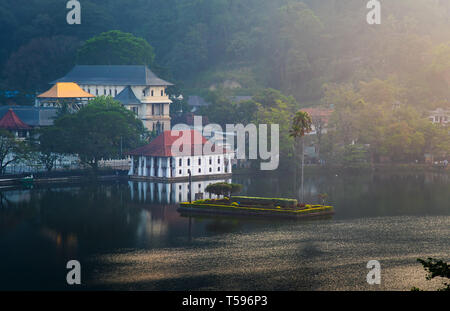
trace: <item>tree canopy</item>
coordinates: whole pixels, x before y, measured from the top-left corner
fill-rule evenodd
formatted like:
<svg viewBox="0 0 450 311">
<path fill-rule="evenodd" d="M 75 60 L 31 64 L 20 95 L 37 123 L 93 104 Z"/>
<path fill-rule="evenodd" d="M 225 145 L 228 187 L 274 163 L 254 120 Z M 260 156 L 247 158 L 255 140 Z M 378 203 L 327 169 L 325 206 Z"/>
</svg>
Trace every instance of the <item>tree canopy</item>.
<svg viewBox="0 0 450 311">
<path fill-rule="evenodd" d="M 145 39 L 136 37 L 132 34 L 116 30 L 104 32 L 86 41 L 79 49 L 77 53 L 77 63 L 85 65 L 145 65 L 152 66 L 153 64 L 155 55 L 152 47 Z"/>
<path fill-rule="evenodd" d="M 65 114 L 56 119 L 53 126 L 41 130 L 40 140 L 43 145 L 43 149 L 48 149 L 61 154 L 77 154 L 83 163 L 91 166 L 92 168 L 97 169 L 98 163 L 101 159 L 114 159 L 121 158 L 127 150 L 135 148 L 144 143 L 146 131 L 141 121 L 136 117 L 134 113 L 123 107 L 120 102 L 116 102 L 110 97 L 101 96 L 94 99 L 87 105 L 81 108 L 77 113 L 71 114 Z"/>
</svg>

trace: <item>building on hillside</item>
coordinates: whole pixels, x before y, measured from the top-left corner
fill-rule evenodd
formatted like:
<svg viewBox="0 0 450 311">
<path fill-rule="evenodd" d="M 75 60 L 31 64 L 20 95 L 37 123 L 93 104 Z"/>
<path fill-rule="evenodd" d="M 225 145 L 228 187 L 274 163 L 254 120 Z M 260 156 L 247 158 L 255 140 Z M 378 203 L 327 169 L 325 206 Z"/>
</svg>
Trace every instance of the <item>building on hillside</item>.
<svg viewBox="0 0 450 311">
<path fill-rule="evenodd" d="M 332 109 L 319 108 L 311 107 L 312 108 L 308 108 L 300 109 L 305 112 L 306 112 L 311 116 L 312 122 L 312 131 L 308 134 L 313 135 L 320 133 L 325 134 L 327 133 L 327 132 L 329 121 L 334 110 Z"/>
<path fill-rule="evenodd" d="M 233 152 L 215 144 L 205 147 L 207 140 L 200 132 L 193 130 L 178 131 L 177 135 L 172 131 L 165 131 L 147 145 L 127 153 L 131 156 L 131 162 L 129 175 L 136 178 L 143 178 L 169 180 L 186 180 L 189 176 L 189 172 L 194 179 L 209 178 L 225 178 L 232 175 L 232 159 L 235 157 Z"/>
<path fill-rule="evenodd" d="M 30 133 L 32 129 L 32 127 L 26 124 L 16 115 L 12 109 L 9 109 L 5 114 L 0 120 L 0 129 L 8 131 L 12 133 L 16 138 L 20 139 L 24 139 L 30 137 Z"/>
<path fill-rule="evenodd" d="M 188 96 L 187 100 L 187 104 L 191 107 L 191 111 L 189 112 L 196 112 L 201 108 L 206 107 L 210 105 L 210 103 L 206 102 L 203 98 L 199 96 L 194 95 L 192 96 Z"/>
<path fill-rule="evenodd" d="M 434 124 L 439 124 L 446 125 L 450 123 L 450 109 L 437 108 L 437 109 L 428 112 L 428 117 L 430 121 Z"/>
<path fill-rule="evenodd" d="M 80 88 L 76 83 L 70 82 L 59 82 L 54 85 L 47 91 L 37 96 L 36 101 L 36 106 L 41 107 L 53 107 L 60 108 L 67 105 L 70 110 L 75 111 L 79 110 L 80 107 L 88 103 L 89 100 L 96 97 Z"/>
<path fill-rule="evenodd" d="M 308 113 L 312 120 L 312 131 L 306 135 L 314 135 L 318 138 L 309 145 L 305 147 L 306 163 L 323 163 L 323 161 L 320 157 L 320 139 L 322 135 L 327 133 L 330 119 L 332 114 L 334 110 L 325 108 L 312 107 L 310 108 L 305 108 L 300 110 Z"/>
<path fill-rule="evenodd" d="M 53 83 L 64 82 L 76 82 L 86 92 L 98 96 L 111 96 L 123 103 L 126 108 L 135 112 L 138 117 L 142 120 L 146 128 L 150 131 L 160 132 L 171 129 L 170 108 L 171 101 L 166 91 L 167 87 L 174 85 L 157 77 L 147 66 L 134 65 L 132 66 L 101 66 L 79 65 L 73 68 L 66 76 L 53 82 Z"/>
</svg>

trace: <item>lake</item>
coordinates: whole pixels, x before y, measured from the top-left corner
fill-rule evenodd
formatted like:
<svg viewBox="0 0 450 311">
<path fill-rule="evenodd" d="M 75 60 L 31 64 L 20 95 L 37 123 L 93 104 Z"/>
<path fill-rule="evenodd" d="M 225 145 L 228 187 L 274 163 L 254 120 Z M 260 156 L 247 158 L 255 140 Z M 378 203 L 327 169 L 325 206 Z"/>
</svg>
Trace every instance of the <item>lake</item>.
<svg viewBox="0 0 450 311">
<path fill-rule="evenodd" d="M 320 219 L 298 220 L 216 217 L 181 217 L 176 210 L 178 200 L 186 200 L 187 183 L 169 185 L 140 182 L 116 182 L 37 186 L 32 189 L 0 189 L 0 290 L 72 290 L 87 289 L 150 290 L 408 290 L 414 286 L 426 289 L 437 289 L 441 280 L 425 281 L 425 271 L 415 258 L 434 257 L 450 261 L 450 175 L 446 173 L 408 173 L 328 174 L 308 172 L 305 177 L 305 196 L 308 202 L 317 203 L 319 193 L 328 193 L 327 203 L 335 207 L 335 216 Z M 300 187 L 294 187 L 294 177 L 286 173 L 233 176 L 233 182 L 244 184 L 242 195 L 300 198 Z M 81 263 L 82 285 L 70 286 L 66 284 L 66 263 L 73 258 Z M 369 260 L 378 260 L 381 265 L 381 285 L 369 285 L 366 281 Z M 192 188 L 201 193 L 208 182 L 195 182 Z"/>
</svg>

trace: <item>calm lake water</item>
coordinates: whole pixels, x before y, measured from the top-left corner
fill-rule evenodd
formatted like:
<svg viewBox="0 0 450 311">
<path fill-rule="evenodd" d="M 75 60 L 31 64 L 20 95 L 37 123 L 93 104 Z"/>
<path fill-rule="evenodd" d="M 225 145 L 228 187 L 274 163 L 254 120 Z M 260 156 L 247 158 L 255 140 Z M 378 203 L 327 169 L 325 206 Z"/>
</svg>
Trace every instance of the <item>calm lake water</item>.
<svg viewBox="0 0 450 311">
<path fill-rule="evenodd" d="M 342 175 L 310 173 L 306 175 L 305 192 L 309 202 L 317 202 L 317 193 L 328 193 L 328 203 L 334 206 L 336 214 L 332 217 L 303 221 L 214 217 L 192 218 L 181 217 L 176 211 L 178 199 L 184 199 L 186 184 L 169 185 L 131 182 L 120 182 L 43 187 L 15 190 L 1 189 L 0 222 L 0 289 L 39 290 L 58 289 L 219 290 L 408 290 L 414 286 L 426 289 L 435 289 L 440 286 L 440 280 L 426 281 L 424 271 L 415 258 L 433 257 L 450 260 L 450 175 L 443 173 Z M 242 194 L 275 197 L 299 197 L 299 190 L 293 187 L 293 175 L 274 173 L 270 175 L 235 176 L 232 181 L 245 185 Z M 69 287 L 66 283 L 66 263 L 74 258 L 81 263 L 82 286 Z M 382 285 L 369 286 L 366 281 L 368 260 L 380 260 L 382 271 Z M 195 183 L 194 187 L 203 190 L 206 183 Z"/>
</svg>

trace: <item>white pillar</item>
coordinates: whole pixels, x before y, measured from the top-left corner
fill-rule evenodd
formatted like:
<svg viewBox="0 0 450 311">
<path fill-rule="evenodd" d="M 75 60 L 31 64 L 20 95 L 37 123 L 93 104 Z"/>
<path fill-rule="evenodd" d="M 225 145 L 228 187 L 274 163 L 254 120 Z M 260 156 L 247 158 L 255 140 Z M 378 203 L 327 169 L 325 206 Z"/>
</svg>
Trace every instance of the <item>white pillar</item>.
<svg viewBox="0 0 450 311">
<path fill-rule="evenodd" d="M 138 167 L 138 176 L 142 176 L 142 156 L 139 156 Z"/>
<path fill-rule="evenodd" d="M 128 173 L 128 175 L 133 175 L 134 173 L 134 158 L 135 157 L 131 156 L 131 162 L 130 169 Z"/>
<path fill-rule="evenodd" d="M 143 168 L 143 176 L 148 176 L 147 163 L 147 158 L 145 155 L 143 158 L 144 161 L 143 162 L 144 167 Z"/>
<path fill-rule="evenodd" d="M 158 164 L 158 168 L 157 177 L 162 177 L 162 158 L 160 157 L 157 158 Z"/>
<path fill-rule="evenodd" d="M 169 178 L 170 176 L 170 169 L 171 171 L 170 162 L 170 157 L 167 157 L 166 160 L 167 165 L 166 170 L 166 178 Z"/>
<path fill-rule="evenodd" d="M 155 157 L 151 157 L 150 160 L 150 171 L 149 176 L 155 176 L 154 170 L 155 164 Z"/>
</svg>

